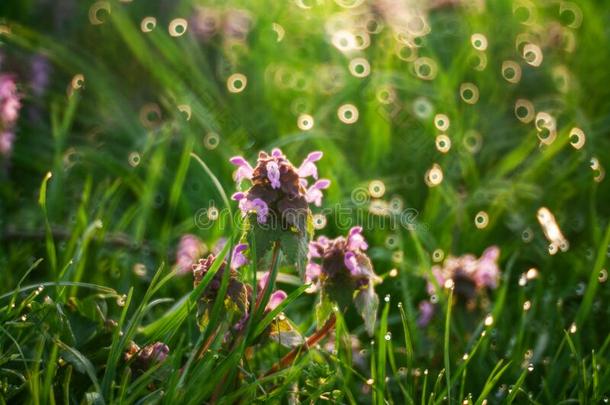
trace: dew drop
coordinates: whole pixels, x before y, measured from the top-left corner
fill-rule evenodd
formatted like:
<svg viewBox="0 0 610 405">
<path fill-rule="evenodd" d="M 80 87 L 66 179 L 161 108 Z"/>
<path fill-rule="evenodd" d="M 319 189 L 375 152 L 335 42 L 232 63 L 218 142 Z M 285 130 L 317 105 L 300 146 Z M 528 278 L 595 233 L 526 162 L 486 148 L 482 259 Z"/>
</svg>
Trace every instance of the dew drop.
<svg viewBox="0 0 610 405">
<path fill-rule="evenodd" d="M 390 302 L 391 297 L 390 294 L 388 294 L 384 297 L 384 301 L 386 302 Z"/>
<path fill-rule="evenodd" d="M 529 372 L 533 372 L 534 368 L 534 365 L 531 363 L 530 362 L 527 368 L 527 369 Z"/>
<path fill-rule="evenodd" d="M 576 323 L 572 323 L 569 329 L 569 331 L 571 334 L 575 334 L 577 331 L 577 327 Z"/>
<path fill-rule="evenodd" d="M 485 318 L 484 323 L 487 326 L 491 326 L 493 324 L 494 320 L 492 315 L 490 314 Z"/>
<path fill-rule="evenodd" d="M 392 336 L 391 332 L 387 332 L 384 337 L 384 338 L 386 341 L 390 341 L 392 337 Z"/>
</svg>

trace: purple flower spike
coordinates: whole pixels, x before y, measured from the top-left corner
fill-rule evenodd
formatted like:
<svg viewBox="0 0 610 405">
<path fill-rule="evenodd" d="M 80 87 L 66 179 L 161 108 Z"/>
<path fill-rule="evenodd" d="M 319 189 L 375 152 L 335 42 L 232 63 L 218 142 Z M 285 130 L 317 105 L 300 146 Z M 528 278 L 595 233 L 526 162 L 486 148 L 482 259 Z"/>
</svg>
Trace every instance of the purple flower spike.
<svg viewBox="0 0 610 405">
<path fill-rule="evenodd" d="M 322 198 L 322 194 L 321 190 L 328 188 L 330 185 L 330 180 L 322 179 L 315 182 L 307 191 L 305 198 L 307 202 L 311 203 L 313 202 L 317 207 L 321 206 Z"/>
<path fill-rule="evenodd" d="M 368 250 L 368 245 L 365 240 L 361 233 L 362 233 L 362 227 L 359 226 L 351 228 L 349 232 L 347 240 L 348 249 L 353 250 L 358 250 L 356 249 L 364 250 Z"/>
<path fill-rule="evenodd" d="M 267 176 L 271 184 L 272 188 L 276 189 L 280 188 L 281 185 L 280 180 L 280 173 L 278 164 L 274 161 L 271 161 L 266 164 Z"/>
<path fill-rule="evenodd" d="M 300 177 L 303 178 L 310 176 L 317 180 L 318 178 L 318 174 L 316 165 L 314 163 L 322 158 L 323 154 L 320 150 L 309 154 L 298 169 L 297 171 Z"/>
<path fill-rule="evenodd" d="M 238 167 L 235 173 L 235 179 L 239 184 L 244 179 L 251 179 L 253 175 L 253 169 L 251 165 L 241 156 L 235 156 L 229 160 L 232 164 Z"/>
<path fill-rule="evenodd" d="M 248 245 L 243 243 L 235 246 L 233 252 L 231 264 L 232 268 L 236 269 L 243 266 L 248 263 L 248 259 L 246 257 L 243 253 L 244 250 L 248 249 Z"/>
<path fill-rule="evenodd" d="M 277 290 L 271 294 L 270 298 L 266 306 L 266 311 L 271 311 L 278 307 L 287 297 L 287 293 L 282 290 Z"/>
</svg>

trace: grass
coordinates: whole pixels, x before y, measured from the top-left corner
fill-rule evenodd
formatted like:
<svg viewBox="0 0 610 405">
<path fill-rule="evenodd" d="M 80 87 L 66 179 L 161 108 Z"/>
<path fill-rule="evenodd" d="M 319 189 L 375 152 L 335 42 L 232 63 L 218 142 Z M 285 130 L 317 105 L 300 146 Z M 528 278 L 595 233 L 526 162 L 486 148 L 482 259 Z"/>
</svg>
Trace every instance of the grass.
<svg viewBox="0 0 610 405">
<path fill-rule="evenodd" d="M 382 16 L 382 2 L 366 2 L 354 9 L 342 9 L 337 2 L 315 2 L 306 10 L 291 2 L 205 2 L 228 22 L 233 8 L 248 10 L 252 25 L 245 42 L 234 38 L 228 25 L 208 41 L 194 36 L 195 22 L 190 20 L 186 35 L 170 37 L 167 26 L 175 17 L 192 18 L 196 1 L 110 1 L 111 14 L 101 12 L 103 24 L 91 25 L 88 15 L 92 2 L 7 1 L 0 3 L 0 27 L 10 27 L 10 35 L 0 33 L 1 73 L 14 72 L 23 98 L 12 155 L 0 158 L 0 403 L 199 403 L 305 402 L 434 404 L 439 403 L 605 403 L 610 396 L 610 339 L 607 271 L 610 252 L 610 218 L 608 178 L 596 182 L 591 158 L 610 168 L 610 89 L 607 84 L 610 5 L 596 1 L 560 3 L 489 1 L 481 12 L 464 6 L 435 7 L 425 13 L 431 31 L 421 38 L 418 56 L 431 58 L 438 69 L 434 81 L 417 78 L 414 62 L 398 58 L 390 16 Z M 211 248 L 223 237 L 228 241 L 218 256 L 225 257 L 242 236 L 235 203 L 227 198 L 236 190 L 228 158 L 241 153 L 252 162 L 259 152 L 280 146 L 293 162 L 299 162 L 312 150 L 323 150 L 318 172 L 332 181 L 321 208 L 312 207 L 327 223 L 316 235 L 343 236 L 352 224 L 363 224 L 375 272 L 385 280 L 375 288 L 380 298 L 376 332 L 369 337 L 356 311 L 338 312 L 334 332 L 313 347 L 300 350 L 288 367 L 267 374 L 290 351 L 267 338 L 267 331 L 285 315 L 304 337 L 316 332 L 315 294 L 307 294 L 297 270 L 281 258 L 273 265 L 242 267 L 242 280 L 256 291 L 261 272 L 275 269 L 272 277 L 289 297 L 272 312 L 263 313 L 272 289 L 266 289 L 240 336 L 228 346 L 224 339 L 231 327 L 222 300 L 214 302 L 206 328 L 198 328 L 196 303 L 220 267 L 218 260 L 198 287 L 175 271 L 176 249 L 181 235 L 193 232 Z M 417 326 L 419 301 L 429 299 L 425 286 L 440 255 L 481 254 L 490 244 L 501 247 L 499 288 L 485 293 L 471 309 L 448 290 L 438 294 L 435 315 L 427 327 Z M 329 24 L 350 10 L 363 11 L 383 27 L 366 49 L 344 54 L 331 44 Z M 523 124 L 515 114 L 515 100 L 525 98 L 557 119 L 557 140 L 542 146 L 534 122 Z M 123 357 L 132 340 L 142 347 L 161 340 L 171 349 L 165 361 L 139 373 Z M 553 255 L 536 215 L 540 206 L 551 210 L 570 247 Z M 539 68 L 527 64 L 514 45 L 520 33 L 541 46 L 544 57 Z M 49 61 L 49 82 L 39 95 L 31 84 L 32 55 L 42 55 Z M 483 33 L 488 41 L 485 69 L 473 69 L 482 54 L 471 44 L 472 33 Z M 505 60 L 515 60 L 523 70 L 519 84 L 506 81 L 500 68 Z M 371 74 L 361 79 L 349 74 L 349 61 L 362 57 L 370 63 Z M 479 87 L 479 101 L 469 105 L 459 96 L 460 85 L 469 82 Z M 338 107 L 351 103 L 358 109 L 358 121 L 348 125 L 338 118 Z M 245 90 L 229 93 L 226 82 L 234 72 L 247 76 Z M 434 163 L 442 167 L 443 182 L 431 188 L 423 179 Z M 572 147 L 571 128 L 581 128 L 587 138 L 581 150 Z M 451 150 L 441 154 L 434 145 L 441 131 L 451 138 Z M 373 215 L 377 204 L 400 207 L 400 215 Z M 301 131 L 297 124 L 301 113 L 313 116 L 313 128 Z M 435 127 L 435 114 L 446 114 L 451 123 L 445 132 Z M 153 31 L 144 33 L 139 25 L 145 16 L 157 17 Z M 487 225 L 479 229 L 474 221 L 481 210 L 489 216 Z M 378 179 L 386 189 L 381 195 L 370 188 Z M 230 288 L 226 271 L 220 291 Z M 581 12 L 582 25 L 570 28 Z M 537 278 L 523 276 L 536 267 Z M 81 73 L 84 85 L 73 81 Z"/>
</svg>

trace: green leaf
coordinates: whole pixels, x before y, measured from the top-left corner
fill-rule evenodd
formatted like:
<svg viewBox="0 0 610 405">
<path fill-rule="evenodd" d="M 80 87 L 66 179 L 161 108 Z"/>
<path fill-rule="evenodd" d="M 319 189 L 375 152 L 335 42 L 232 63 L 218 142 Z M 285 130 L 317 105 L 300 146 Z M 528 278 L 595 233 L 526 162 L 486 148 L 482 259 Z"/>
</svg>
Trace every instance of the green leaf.
<svg viewBox="0 0 610 405">
<path fill-rule="evenodd" d="M 365 328 L 370 335 L 372 335 L 374 331 L 376 321 L 377 311 L 379 304 L 379 299 L 371 283 L 369 286 L 358 290 L 355 297 L 354 303 L 358 312 L 364 320 Z"/>
<path fill-rule="evenodd" d="M 324 324 L 329 318 L 333 311 L 333 303 L 324 292 L 320 292 L 320 299 L 316 306 L 316 320 L 318 328 L 321 328 Z"/>
<path fill-rule="evenodd" d="M 279 239 L 279 237 L 275 232 L 260 225 L 257 221 L 255 213 L 248 216 L 247 222 L 249 230 L 254 233 L 255 243 L 255 247 L 256 257 L 260 260 L 264 258 L 267 253 L 271 250 L 273 243 Z"/>
<path fill-rule="evenodd" d="M 282 231 L 280 235 L 281 249 L 289 264 L 291 264 L 295 266 L 300 276 L 304 276 L 309 240 L 307 236 L 298 232 L 286 231 Z"/>
</svg>

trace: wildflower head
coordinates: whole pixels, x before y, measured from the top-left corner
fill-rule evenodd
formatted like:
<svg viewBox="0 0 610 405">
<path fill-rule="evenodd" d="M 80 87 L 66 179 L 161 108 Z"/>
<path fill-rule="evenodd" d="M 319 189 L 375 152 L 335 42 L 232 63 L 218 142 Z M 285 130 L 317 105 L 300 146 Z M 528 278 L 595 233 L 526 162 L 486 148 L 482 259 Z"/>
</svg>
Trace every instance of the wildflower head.
<svg viewBox="0 0 610 405">
<path fill-rule="evenodd" d="M 223 299 L 227 309 L 227 313 L 232 317 L 233 314 L 242 315 L 246 313 L 249 305 L 248 290 L 247 286 L 240 281 L 238 269 L 248 263 L 248 261 L 243 252 L 247 249 L 247 245 L 243 244 L 238 244 L 233 250 L 232 254 L 231 267 L 229 268 L 228 283 L 226 295 Z M 202 326 L 207 324 L 208 311 L 217 298 L 221 288 L 224 275 L 228 265 L 224 260 L 210 282 L 205 289 L 199 302 L 199 313 Z M 210 269 L 217 258 L 214 254 L 210 254 L 204 259 L 199 259 L 198 263 L 192 266 L 194 279 L 194 287 L 198 286 Z"/>
<path fill-rule="evenodd" d="M 368 331 L 372 333 L 375 321 L 378 298 L 374 291 L 374 285 L 380 281 L 379 277 L 375 274 L 370 260 L 365 252 L 368 246 L 363 236 L 361 227 L 353 227 L 346 237 L 341 236 L 334 239 L 330 239 L 323 236 L 309 243 L 308 260 L 305 277 L 307 282 L 312 284 L 314 290 L 319 289 L 321 293 L 320 309 L 327 304 L 333 305 L 335 304 L 344 309 L 353 301 L 364 320 Z"/>
<path fill-rule="evenodd" d="M 443 287 L 447 282 L 451 281 L 454 287 L 455 295 L 460 299 L 467 303 L 475 299 L 479 293 L 487 289 L 495 289 L 499 283 L 500 272 L 497 261 L 501 252 L 497 246 L 491 246 L 484 251 L 479 259 L 474 256 L 469 254 L 458 257 L 448 257 L 445 261 L 442 266 L 433 266 L 432 272 L 439 287 Z M 433 282 L 428 282 L 428 293 L 434 294 L 436 287 Z"/>
<path fill-rule="evenodd" d="M 140 348 L 139 346 L 132 342 L 125 354 L 125 361 L 132 361 L 131 366 L 132 369 L 135 373 L 140 374 L 146 371 L 156 364 L 165 361 L 170 351 L 169 347 L 164 342 L 157 342 L 147 345 L 143 348 Z"/>
<path fill-rule="evenodd" d="M 270 154 L 260 151 L 255 167 L 251 166 L 245 158 L 238 156 L 231 158 L 230 162 L 237 167 L 234 176 L 239 188 L 244 181 L 250 182 L 249 188 L 234 193 L 232 199 L 236 200 L 243 215 L 248 217 L 248 221 L 257 233 L 257 257 L 261 258 L 270 250 L 272 242 L 280 241 L 281 248 L 287 258 L 295 262 L 300 271 L 305 260 L 306 247 L 312 231 L 310 204 L 321 205 L 323 190 L 329 187 L 331 181 L 324 179 L 319 179 L 316 164 L 323 156 L 322 152 L 311 152 L 299 167 L 295 167 L 286 157 L 280 149 L 276 148 Z M 310 176 L 316 181 L 309 186 Z"/>
<path fill-rule="evenodd" d="M 272 213 L 290 225 L 304 231 L 303 224 L 295 221 L 295 215 L 288 215 L 289 211 L 302 212 L 304 218 L 307 211 L 307 203 L 313 202 L 320 206 L 322 195 L 321 190 L 326 189 L 330 184 L 330 180 L 318 180 L 312 185 L 308 187 L 308 177 L 318 178 L 318 173 L 315 164 L 322 156 L 322 152 L 311 152 L 298 169 L 289 162 L 280 149 L 275 148 L 270 155 L 260 151 L 256 166 L 252 167 L 242 156 L 231 157 L 230 162 L 236 166 L 235 179 L 239 184 L 244 180 L 250 180 L 251 186 L 247 191 L 234 194 L 232 198 L 238 201 L 240 208 L 245 214 L 253 211 L 257 213 L 257 222 L 262 223 L 267 222 L 268 213 Z"/>
</svg>

